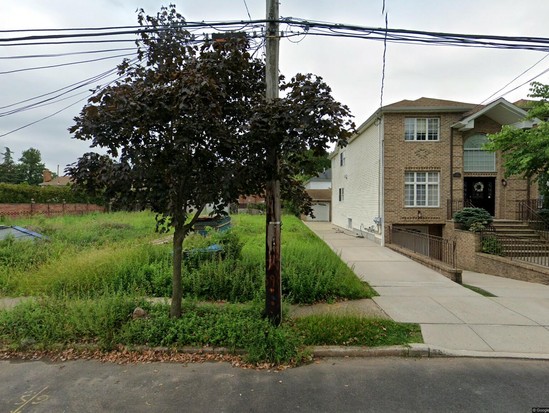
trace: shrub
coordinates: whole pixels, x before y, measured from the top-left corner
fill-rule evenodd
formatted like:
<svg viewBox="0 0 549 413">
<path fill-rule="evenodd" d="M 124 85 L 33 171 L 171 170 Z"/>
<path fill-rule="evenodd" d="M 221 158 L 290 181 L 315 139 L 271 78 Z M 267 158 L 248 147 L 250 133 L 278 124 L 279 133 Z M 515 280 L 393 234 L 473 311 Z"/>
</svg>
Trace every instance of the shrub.
<svg viewBox="0 0 549 413">
<path fill-rule="evenodd" d="M 479 208 L 469 208 L 469 207 L 455 213 L 453 217 L 455 223 L 461 224 L 465 230 L 470 230 L 476 232 L 480 231 L 493 222 L 493 218 L 485 209 Z"/>
<path fill-rule="evenodd" d="M 49 186 L 43 187 L 24 184 L 12 184 L 0 183 L 0 203 L 30 203 L 32 198 L 36 203 L 61 203 L 64 201 L 67 203 L 90 203 L 104 205 L 104 200 L 99 197 L 91 197 L 81 192 L 75 191 L 71 186 L 61 186 L 63 187 Z"/>
<path fill-rule="evenodd" d="M 489 236 L 485 238 L 483 238 L 481 246 L 482 252 L 489 254 L 502 256 L 504 251 L 503 252 L 503 247 L 501 241 L 495 236 Z"/>
</svg>

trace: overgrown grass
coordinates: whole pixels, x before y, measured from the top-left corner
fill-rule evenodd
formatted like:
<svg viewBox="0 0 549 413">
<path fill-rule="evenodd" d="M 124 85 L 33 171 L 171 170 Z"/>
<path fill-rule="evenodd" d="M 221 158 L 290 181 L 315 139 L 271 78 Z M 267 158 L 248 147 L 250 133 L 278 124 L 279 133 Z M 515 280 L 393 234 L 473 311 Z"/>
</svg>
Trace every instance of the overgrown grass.
<svg viewBox="0 0 549 413">
<path fill-rule="evenodd" d="M 152 245 L 154 221 L 152 214 L 132 214 L 97 215 L 90 217 L 68 217 L 50 222 L 43 218 L 19 223 L 50 236 L 50 242 L 0 242 L 0 257 L 6 264 L 0 271 L 0 292 L 13 295 L 50 295 L 60 297 L 88 298 L 114 293 L 128 293 L 153 296 L 170 296 L 172 265 L 171 245 Z M 183 288 L 186 296 L 204 300 L 223 300 L 233 302 L 244 302 L 264 297 L 264 217 L 244 215 L 233 217 L 234 229 L 228 234 L 215 234 L 209 238 L 190 236 L 184 245 L 187 250 L 200 249 L 213 243 L 221 244 L 225 252 L 216 255 L 188 254 L 183 270 Z M 375 294 L 332 251 L 295 217 L 285 215 L 282 236 L 282 269 L 283 291 L 286 300 L 293 303 L 306 303 L 370 297 Z"/>
<path fill-rule="evenodd" d="M 134 346 L 139 345 L 176 347 L 197 346 L 225 347 L 231 350 L 244 349 L 248 362 L 300 363 L 307 355 L 302 341 L 293 329 L 285 324 L 277 328 L 261 316 L 260 306 L 252 304 L 245 305 L 199 306 L 192 302 L 185 302 L 183 316 L 178 319 L 169 318 L 167 305 L 153 305 L 142 300 L 123 296 L 112 296 L 91 300 L 67 300 L 50 298 L 23 303 L 9 311 L 0 311 L 0 342 L 16 350 L 69 348 L 77 344 L 95 345 L 103 349 L 112 349 L 119 345 Z M 132 320 L 131 314 L 136 305 L 140 305 L 150 313 L 147 318 Z"/>
<path fill-rule="evenodd" d="M 250 362 L 299 363 L 307 358 L 306 345 L 338 344 L 370 346 L 407 343 L 420 340 L 419 327 L 353 317 L 307 317 L 293 321 L 287 319 L 276 329 L 262 315 L 264 291 L 264 216 L 233 216 L 234 229 L 228 233 L 188 237 L 184 246 L 187 252 L 183 268 L 183 286 L 186 296 L 182 319 L 171 319 L 166 305 L 152 305 L 139 296 L 171 296 L 172 244 L 154 245 L 151 241 L 160 236 L 154 233 L 154 217 L 151 213 L 111 214 L 46 219 L 36 218 L 7 223 L 26 227 L 49 236 L 49 241 L 28 242 L 0 241 L 0 293 L 7 295 L 31 295 L 42 298 L 24 303 L 9 311 L 0 311 L 0 343 L 16 349 L 46 349 L 70 347 L 77 343 L 108 349 L 121 345 L 178 346 L 223 346 L 232 350 L 244 349 Z M 297 218 L 284 215 L 282 233 L 282 277 L 285 302 L 301 303 L 370 297 L 376 293 L 360 280 L 343 262 Z M 131 314 L 136 305 L 145 308 L 149 314 L 148 318 L 132 320 Z M 196 300 L 227 301 L 246 304 L 197 305 Z M 221 245 L 224 251 L 210 254 L 202 250 L 213 243 Z"/>
<path fill-rule="evenodd" d="M 193 301 L 184 301 L 182 318 L 174 319 L 169 317 L 167 305 L 147 303 L 142 299 L 119 295 L 85 300 L 73 300 L 49 298 L 22 303 L 10 311 L 0 311 L 0 344 L 18 350 L 65 349 L 80 343 L 106 349 L 112 349 L 120 345 L 131 347 L 140 345 L 176 348 L 184 346 L 226 347 L 229 351 L 245 350 L 247 361 L 254 363 L 267 362 L 278 364 L 287 363 L 298 364 L 308 359 L 310 353 L 305 346 L 316 345 L 359 345 L 372 347 L 387 345 L 399 345 L 421 341 L 419 326 L 410 324 L 401 324 L 386 320 L 370 319 L 354 316 L 311 316 L 293 320 L 285 319 L 281 326 L 275 327 L 267 320 L 262 317 L 260 303 L 212 305 L 199 305 Z M 133 310 L 138 304 L 148 312 L 148 317 L 133 320 L 131 316 Z"/>
<path fill-rule="evenodd" d="M 365 346 L 372 347 L 379 346 L 398 345 L 422 342 L 420 327 L 416 324 L 405 324 L 383 319 L 375 319 L 352 315 L 314 315 L 293 320 L 294 327 L 298 332 L 306 345 L 326 345 Z"/>
</svg>

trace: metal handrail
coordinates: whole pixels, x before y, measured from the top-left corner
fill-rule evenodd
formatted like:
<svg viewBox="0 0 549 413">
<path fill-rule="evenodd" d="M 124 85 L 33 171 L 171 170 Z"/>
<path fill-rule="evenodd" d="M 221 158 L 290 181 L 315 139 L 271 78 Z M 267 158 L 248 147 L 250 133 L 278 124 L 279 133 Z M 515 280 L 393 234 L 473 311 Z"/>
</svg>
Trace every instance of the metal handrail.
<svg viewBox="0 0 549 413">
<path fill-rule="evenodd" d="M 390 236 L 390 242 L 404 248 L 412 251 L 416 253 L 444 263 L 456 269 L 457 262 L 456 243 L 452 240 L 437 236 L 415 232 L 406 229 L 391 227 Z"/>
</svg>

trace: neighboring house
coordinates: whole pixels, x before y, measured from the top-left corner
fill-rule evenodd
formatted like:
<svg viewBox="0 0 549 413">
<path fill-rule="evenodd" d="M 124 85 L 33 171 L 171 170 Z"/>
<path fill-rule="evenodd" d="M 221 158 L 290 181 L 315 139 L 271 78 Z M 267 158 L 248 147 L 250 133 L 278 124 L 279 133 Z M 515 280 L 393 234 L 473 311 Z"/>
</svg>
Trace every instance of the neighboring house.
<svg viewBox="0 0 549 413">
<path fill-rule="evenodd" d="M 515 177 L 505 179 L 500 154 L 484 151 L 482 147 L 486 141 L 486 134 L 500 132 L 502 125 L 514 125 L 520 128 L 532 127 L 533 123 L 524 121 L 526 111 L 502 98 L 487 105 L 481 105 L 427 98 L 421 98 L 413 101 L 405 100 L 382 107 L 360 126 L 345 148 L 338 148 L 332 155 L 332 222 L 336 225 L 370 237 L 383 244 L 391 226 L 400 227 L 438 236 L 444 235 L 444 229 L 454 212 L 466 206 L 484 207 L 497 219 L 514 219 L 518 201 L 537 197 L 537 190 L 525 180 Z"/>
<path fill-rule="evenodd" d="M 59 176 L 53 177 L 53 174 L 47 169 L 46 168 L 43 172 L 43 182 L 38 185 L 41 186 L 65 186 L 70 184 L 72 179 L 68 176 Z"/>
<path fill-rule="evenodd" d="M 327 169 L 315 177 L 312 178 L 305 183 L 305 190 L 312 199 L 312 205 L 314 218 L 307 216 L 302 217 L 304 220 L 313 221 L 331 222 L 331 199 L 332 195 L 331 186 L 331 169 Z"/>
</svg>

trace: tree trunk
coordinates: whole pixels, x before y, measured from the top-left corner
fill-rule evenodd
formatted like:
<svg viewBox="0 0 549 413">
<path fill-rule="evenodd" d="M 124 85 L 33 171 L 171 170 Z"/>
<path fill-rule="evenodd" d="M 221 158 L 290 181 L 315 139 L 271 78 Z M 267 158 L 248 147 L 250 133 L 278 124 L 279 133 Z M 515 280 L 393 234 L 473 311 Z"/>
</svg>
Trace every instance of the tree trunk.
<svg viewBox="0 0 549 413">
<path fill-rule="evenodd" d="M 182 265 L 183 243 L 186 230 L 183 222 L 176 224 L 173 239 L 173 257 L 172 294 L 172 298 L 170 310 L 170 316 L 173 318 L 179 318 L 182 314 L 182 298 L 183 294 L 182 279 Z"/>
</svg>

